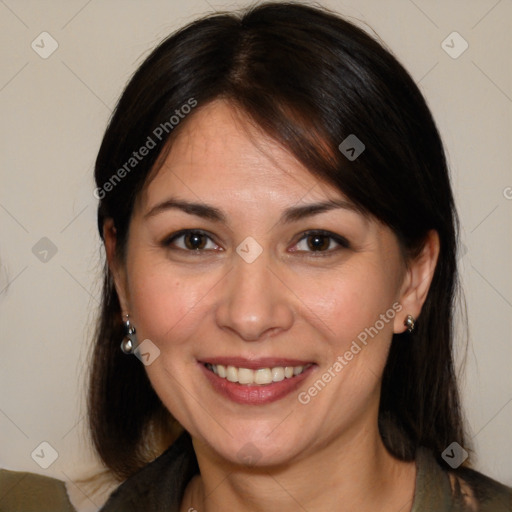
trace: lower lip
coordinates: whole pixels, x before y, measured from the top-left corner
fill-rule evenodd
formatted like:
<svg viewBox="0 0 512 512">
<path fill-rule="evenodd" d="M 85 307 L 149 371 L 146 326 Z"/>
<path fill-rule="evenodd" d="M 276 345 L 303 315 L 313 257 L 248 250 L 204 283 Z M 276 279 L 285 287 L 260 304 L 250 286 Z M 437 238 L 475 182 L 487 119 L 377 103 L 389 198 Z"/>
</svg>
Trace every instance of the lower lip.
<svg viewBox="0 0 512 512">
<path fill-rule="evenodd" d="M 198 363 L 207 378 L 217 392 L 235 402 L 240 404 L 255 405 L 262 405 L 277 401 L 283 398 L 297 389 L 313 370 L 316 365 L 312 365 L 306 369 L 299 375 L 266 385 L 243 385 L 231 382 L 224 378 L 222 378 L 206 368 L 203 363 Z"/>
</svg>

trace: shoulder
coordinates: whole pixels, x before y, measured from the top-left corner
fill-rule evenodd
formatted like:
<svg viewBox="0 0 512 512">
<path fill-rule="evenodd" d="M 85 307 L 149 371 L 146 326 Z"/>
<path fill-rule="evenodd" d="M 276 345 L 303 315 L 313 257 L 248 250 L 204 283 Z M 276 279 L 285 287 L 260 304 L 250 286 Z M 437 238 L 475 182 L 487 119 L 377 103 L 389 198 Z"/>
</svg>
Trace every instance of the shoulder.
<svg viewBox="0 0 512 512">
<path fill-rule="evenodd" d="M 450 480 L 453 495 L 470 511 L 491 512 L 512 511 L 512 488 L 504 485 L 475 470 L 467 468 L 461 468 L 457 470 L 448 473 Z"/>
<path fill-rule="evenodd" d="M 64 482 L 56 479 L 28 472 L 22 472 L 0 469 L 0 512 L 27 512 L 31 511 L 44 512 L 75 512 L 69 500 Z"/>
<path fill-rule="evenodd" d="M 114 491 L 107 502 L 101 510 L 103 512 L 138 512 L 142 510 L 167 510 L 171 511 L 178 510 L 187 484 L 195 474 L 199 471 L 190 436 L 187 432 L 184 432 L 165 452 L 138 472 L 129 478 Z"/>
<path fill-rule="evenodd" d="M 415 498 L 412 512 L 420 512 L 434 510 L 441 512 L 512 512 L 512 489 L 472 469 L 462 467 L 452 470 L 446 470 L 438 463 L 431 451 L 425 448 L 419 448 L 416 459 L 418 471 L 417 476 Z"/>
</svg>

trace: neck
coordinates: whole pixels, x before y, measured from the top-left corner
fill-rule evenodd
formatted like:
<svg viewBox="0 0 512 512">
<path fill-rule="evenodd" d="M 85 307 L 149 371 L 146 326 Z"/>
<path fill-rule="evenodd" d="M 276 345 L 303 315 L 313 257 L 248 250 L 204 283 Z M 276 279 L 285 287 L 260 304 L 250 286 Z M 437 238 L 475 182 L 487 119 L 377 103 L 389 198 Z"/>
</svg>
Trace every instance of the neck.
<svg viewBox="0 0 512 512">
<path fill-rule="evenodd" d="M 413 503 L 416 472 L 415 463 L 399 461 L 390 455 L 383 443 L 376 427 L 374 431 L 361 430 L 342 439 L 337 438 L 309 454 L 283 465 L 268 467 L 241 467 L 224 460 L 220 460 L 203 444 L 194 439 L 194 445 L 201 473 L 189 485 L 182 504 L 182 511 L 196 510 L 203 512 L 216 512 L 227 509 L 256 512 L 274 510 L 282 512 L 338 510 L 345 512 L 396 511 L 409 512 Z"/>
</svg>

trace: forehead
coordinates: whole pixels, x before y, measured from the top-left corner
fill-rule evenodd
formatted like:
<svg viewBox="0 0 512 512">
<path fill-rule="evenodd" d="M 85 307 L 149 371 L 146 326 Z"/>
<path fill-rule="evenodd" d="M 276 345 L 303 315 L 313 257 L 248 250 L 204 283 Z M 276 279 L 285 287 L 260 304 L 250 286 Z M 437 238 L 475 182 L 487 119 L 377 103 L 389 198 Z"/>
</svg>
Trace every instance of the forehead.
<svg viewBox="0 0 512 512">
<path fill-rule="evenodd" d="M 217 197 L 249 202 L 267 200 L 285 204 L 299 201 L 305 197 L 313 199 L 344 198 L 340 191 L 313 175 L 289 152 L 255 126 L 247 117 L 224 100 L 216 100 L 197 111 L 184 125 L 174 141 L 163 163 L 149 183 L 143 194 L 143 203 L 150 204 L 162 199 L 166 194 L 171 193 L 190 198 L 212 201 Z"/>
</svg>

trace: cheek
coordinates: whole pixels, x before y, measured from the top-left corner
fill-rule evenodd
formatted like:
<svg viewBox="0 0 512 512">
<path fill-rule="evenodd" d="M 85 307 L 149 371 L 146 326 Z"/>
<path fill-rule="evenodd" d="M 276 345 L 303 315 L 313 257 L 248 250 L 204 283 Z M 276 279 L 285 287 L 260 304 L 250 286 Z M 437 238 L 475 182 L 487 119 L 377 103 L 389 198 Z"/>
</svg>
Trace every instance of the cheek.
<svg viewBox="0 0 512 512">
<path fill-rule="evenodd" d="M 340 350 L 377 324 L 378 335 L 388 337 L 393 328 L 392 319 L 395 313 L 392 306 L 397 298 L 395 279 L 393 273 L 384 269 L 377 265 L 354 264 L 344 268 L 338 272 L 333 272 L 315 279 L 315 286 L 306 280 L 298 281 L 297 284 L 301 289 L 297 291 L 299 296 L 304 298 L 305 310 L 311 311 L 310 316 L 316 316 L 321 322 L 316 322 L 321 326 L 321 330 L 328 334 L 328 340 Z M 385 315 L 385 321 L 379 321 L 380 315 Z"/>
<path fill-rule="evenodd" d="M 207 302 L 202 300 L 207 292 L 212 286 L 211 280 L 206 274 L 200 278 L 192 279 L 181 276 L 167 264 L 147 257 L 143 255 L 134 260 L 130 273 L 129 285 L 133 318 L 139 335 L 152 340 L 162 349 L 175 346 L 186 340 L 192 332 L 203 312 L 201 307 Z M 169 339 L 173 339 L 172 344 L 162 342 Z"/>
<path fill-rule="evenodd" d="M 348 418 L 356 418 L 367 413 L 372 404 L 378 403 L 380 380 L 387 358 L 393 332 L 393 320 L 401 307 L 397 301 L 397 288 L 394 274 L 380 265 L 354 264 L 319 281 L 313 293 L 306 294 L 306 287 L 301 292 L 306 298 L 304 311 L 308 311 L 311 319 L 317 316 L 316 327 L 323 335 L 323 343 L 320 347 L 322 364 L 315 381 L 301 390 L 299 403 L 308 405 L 334 429 L 346 424 Z"/>
</svg>

